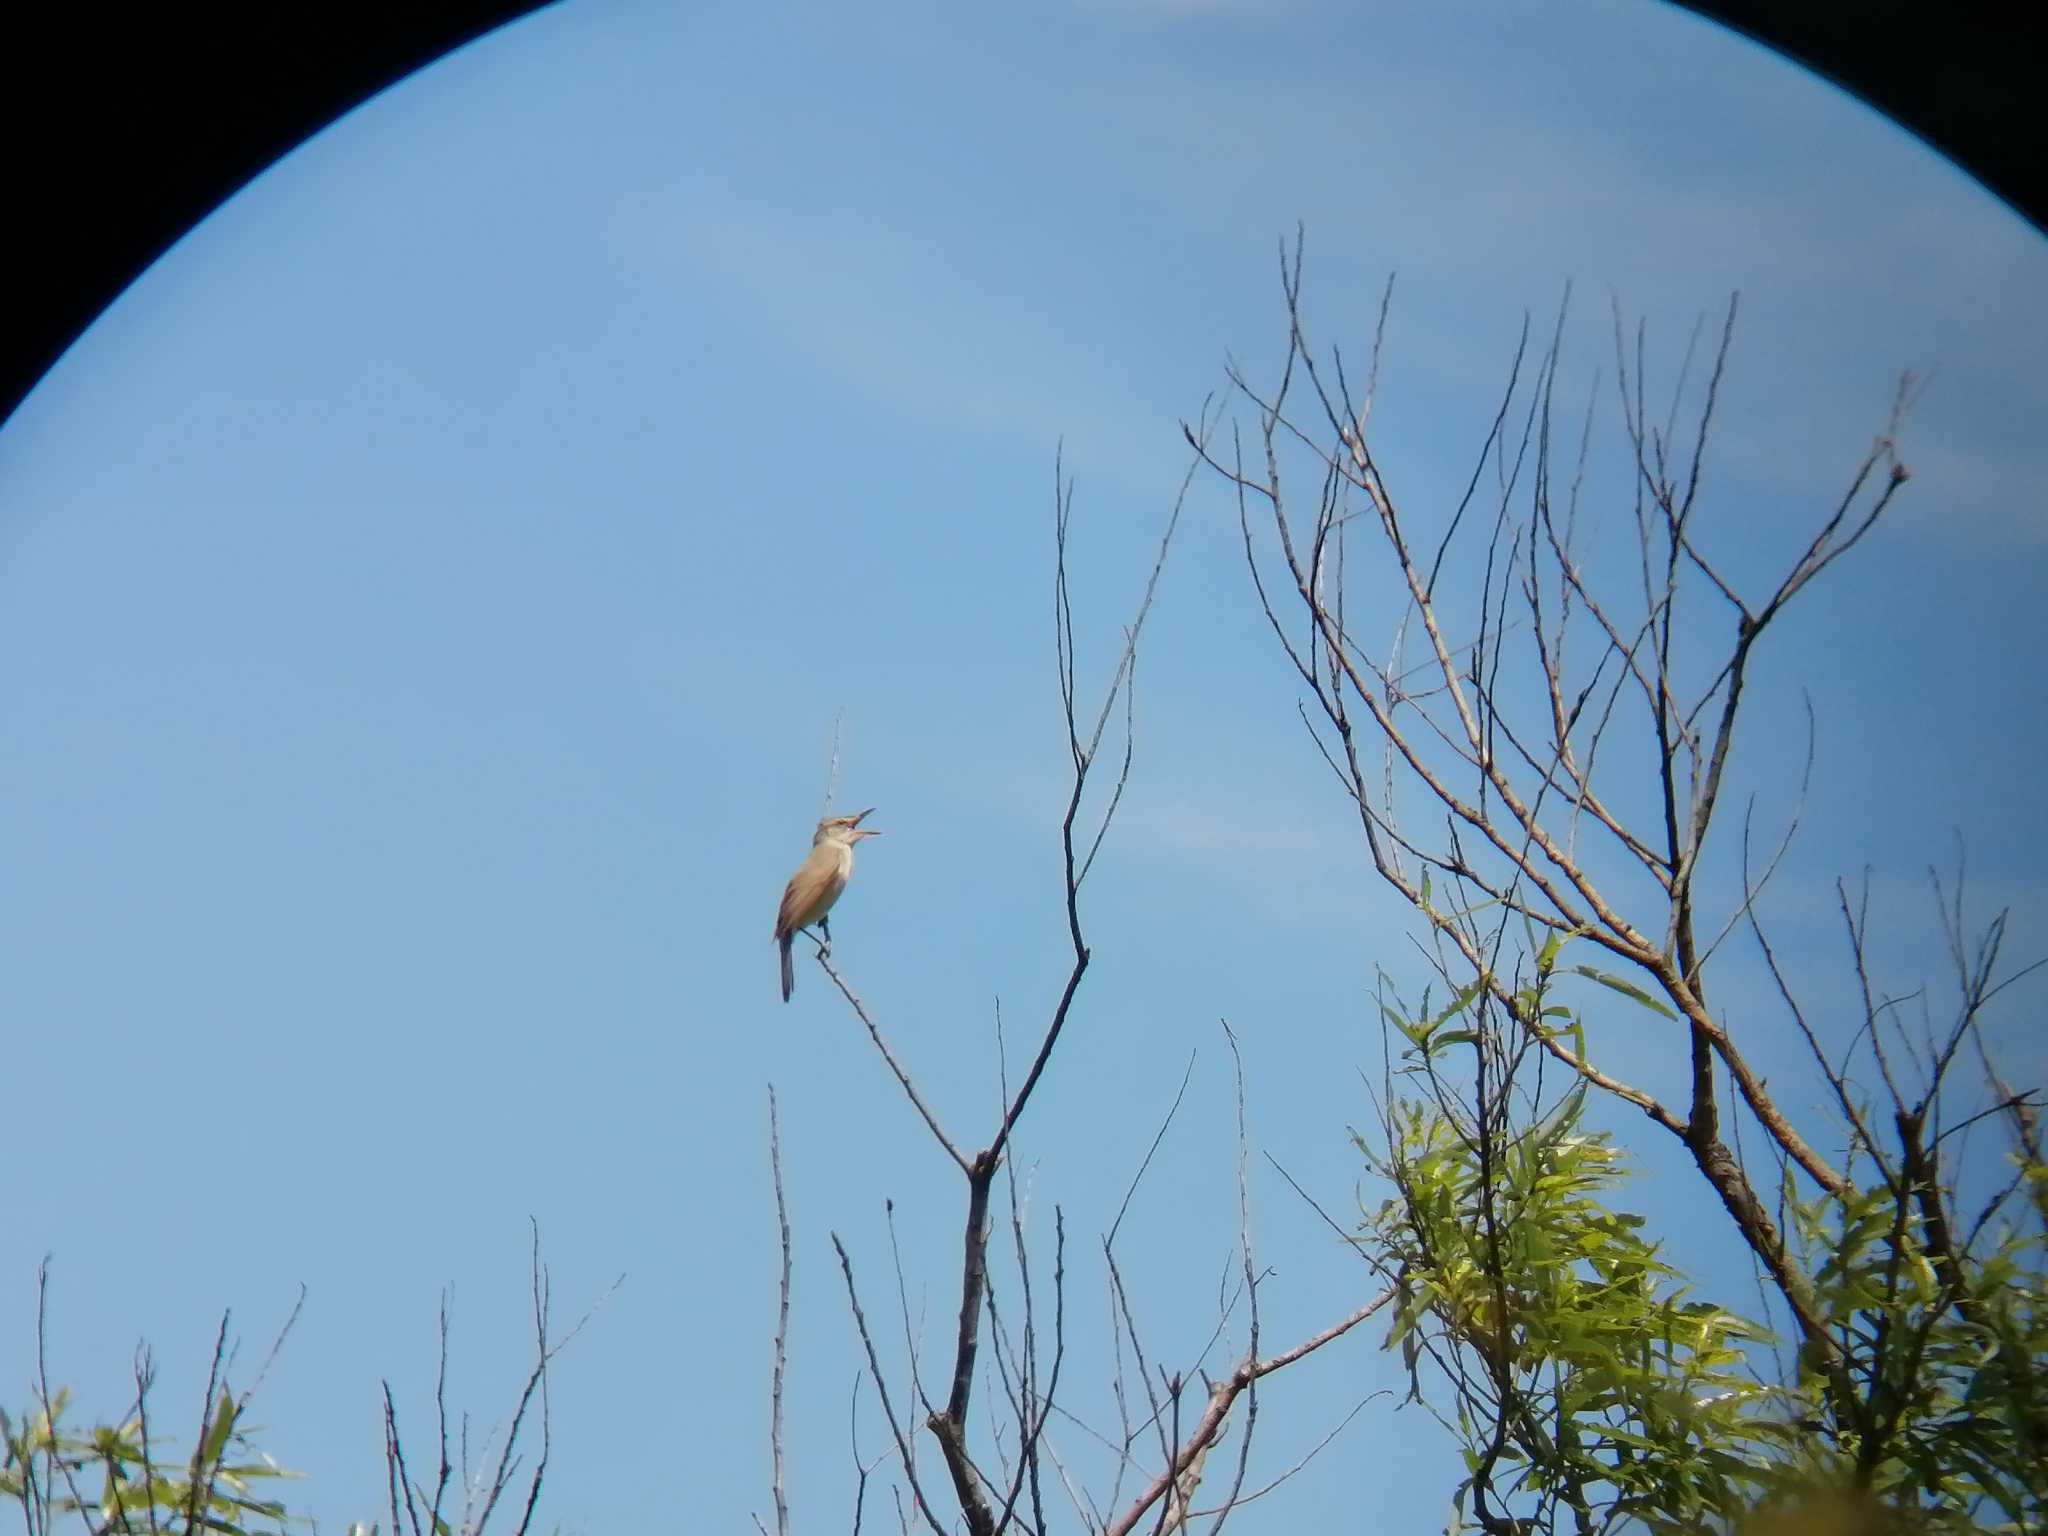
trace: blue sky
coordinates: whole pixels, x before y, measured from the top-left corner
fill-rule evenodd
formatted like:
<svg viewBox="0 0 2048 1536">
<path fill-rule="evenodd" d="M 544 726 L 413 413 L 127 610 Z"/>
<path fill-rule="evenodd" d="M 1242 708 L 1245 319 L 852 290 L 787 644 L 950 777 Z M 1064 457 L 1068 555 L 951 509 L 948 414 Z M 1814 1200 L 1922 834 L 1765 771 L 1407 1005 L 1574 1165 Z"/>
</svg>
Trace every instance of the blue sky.
<svg viewBox="0 0 2048 1536">
<path fill-rule="evenodd" d="M 1883 422 L 1900 369 L 1933 374 L 1903 445 L 1916 477 L 1893 517 L 1775 633 L 1738 772 L 1782 818 L 1798 771 L 1801 687 L 1819 710 L 1815 791 L 1771 909 L 1817 998 L 1841 1001 L 1832 879 L 1871 864 L 1889 985 L 1940 979 L 1924 877 L 1966 845 L 1978 908 L 2012 904 L 2014 954 L 2048 951 L 2043 894 L 2048 249 L 1990 195 L 1859 104 L 1739 39 L 1642 0 L 1532 7 L 1104 2 L 1005 7 L 564 4 L 491 36 L 378 97 L 268 171 L 146 273 L 0 429 L 0 902 L 17 1176 L 0 1250 L 0 1389 L 25 1398 L 37 1257 L 53 1253 L 52 1375 L 111 1413 L 136 1339 L 154 1342 L 171 1402 L 192 1398 L 222 1306 L 255 1354 L 306 1283 L 308 1306 L 257 1413 L 322 1526 L 380 1517 L 379 1378 L 424 1427 L 438 1292 L 454 1292 L 452 1392 L 482 1425 L 503 1411 L 523 1365 L 527 1218 L 539 1222 L 564 1315 L 628 1278 L 558 1368 L 550 1520 L 593 1532 L 665 1515 L 724 1530 L 767 1508 L 766 1381 L 776 1259 L 765 1150 L 765 1085 L 781 1091 L 796 1260 L 790 1492 L 800 1526 L 843 1518 L 855 1349 L 826 1234 L 845 1236 L 873 1307 L 888 1300 L 887 1196 L 934 1352 L 957 1264 L 959 1192 L 861 1036 L 807 966 L 793 1006 L 776 999 L 770 914 L 821 802 L 838 714 L 841 803 L 881 807 L 837 928 L 841 960 L 964 1139 L 990 1116 L 998 999 L 1015 1054 L 1045 1018 L 1063 971 L 1056 832 L 1064 784 L 1049 620 L 1054 446 L 1076 474 L 1075 593 L 1085 691 L 1101 687 L 1185 460 L 1178 434 L 1236 355 L 1257 375 L 1282 342 L 1275 244 L 1305 222 L 1311 323 L 1360 354 L 1388 272 L 1399 274 L 1376 428 L 1390 479 L 1424 525 L 1461 490 L 1525 310 L 1544 320 L 1573 283 L 1566 395 L 1608 366 L 1611 294 L 1673 364 L 1696 318 L 1743 294 L 1710 508 L 1730 561 L 1760 570 L 1826 506 Z M 1120 1247 L 1154 1355 L 1184 1363 L 1207 1335 L 1236 1220 L 1226 1016 L 1245 1043 L 1252 1138 L 1339 1212 L 1355 1209 L 1376 966 L 1419 986 L 1413 947 L 1295 718 L 1295 691 L 1255 609 L 1220 488 L 1198 482 L 1147 638 L 1132 789 L 1088 896 L 1097 967 L 1019 1146 L 1040 1237 L 1061 1204 L 1072 1236 L 1075 1409 L 1108 1420 L 1100 1239 L 1189 1059 L 1193 1083 Z M 1383 1397 L 1242 1528 L 1422 1528 L 1441 1519 L 1456 1462 L 1434 1425 Z M 1312 1332 L 1364 1295 L 1365 1271 L 1263 1166 L 1252 1187 L 1270 1340 Z M 1276 1382 L 1261 1412 L 1266 1477 L 1399 1373 L 1372 1329 Z M 1721 1251 L 1682 1179 L 1635 1192 L 1687 1259 Z M 1654 1080 L 1677 1044 L 1613 1017 L 1612 1050 Z M 1761 1009 L 1737 1033 L 1789 1077 L 1782 1018 Z M 2014 1076 L 2038 1083 L 2044 1059 L 2007 1018 Z"/>
</svg>

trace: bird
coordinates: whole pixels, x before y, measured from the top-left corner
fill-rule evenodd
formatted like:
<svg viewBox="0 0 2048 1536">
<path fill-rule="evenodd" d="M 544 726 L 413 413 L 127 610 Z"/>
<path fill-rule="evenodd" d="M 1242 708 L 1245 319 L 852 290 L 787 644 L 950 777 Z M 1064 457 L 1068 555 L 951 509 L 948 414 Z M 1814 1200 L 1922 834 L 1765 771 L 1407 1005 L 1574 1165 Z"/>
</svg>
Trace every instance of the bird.
<svg viewBox="0 0 2048 1536">
<path fill-rule="evenodd" d="M 855 842 L 881 833 L 858 826 L 874 810 L 873 806 L 854 815 L 822 818 L 816 825 L 811 852 L 791 877 L 781 898 L 774 933 L 780 952 L 782 998 L 788 1003 L 795 988 L 792 945 L 797 932 L 817 924 L 823 931 L 825 944 L 830 947 L 828 913 L 843 891 L 853 870 Z"/>
</svg>

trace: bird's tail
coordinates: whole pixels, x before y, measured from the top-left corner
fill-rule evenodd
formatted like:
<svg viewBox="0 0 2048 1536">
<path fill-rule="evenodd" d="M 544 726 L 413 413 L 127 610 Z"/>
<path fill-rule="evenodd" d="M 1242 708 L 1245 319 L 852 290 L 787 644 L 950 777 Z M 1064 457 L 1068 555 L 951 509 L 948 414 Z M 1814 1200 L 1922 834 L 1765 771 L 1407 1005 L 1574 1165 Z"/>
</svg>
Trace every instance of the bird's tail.
<svg viewBox="0 0 2048 1536">
<path fill-rule="evenodd" d="M 787 1003 L 793 994 L 794 982 L 794 970 L 792 950 L 794 934 L 784 934 L 779 938 L 781 986 L 783 1000 Z"/>
</svg>

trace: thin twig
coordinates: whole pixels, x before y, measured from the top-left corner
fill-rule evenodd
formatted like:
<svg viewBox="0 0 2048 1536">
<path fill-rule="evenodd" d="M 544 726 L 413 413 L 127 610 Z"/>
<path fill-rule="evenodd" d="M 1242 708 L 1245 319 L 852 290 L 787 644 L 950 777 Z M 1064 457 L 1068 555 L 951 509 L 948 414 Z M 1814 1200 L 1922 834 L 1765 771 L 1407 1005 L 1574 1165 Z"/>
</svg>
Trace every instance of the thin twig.
<svg viewBox="0 0 2048 1536">
<path fill-rule="evenodd" d="M 821 944 L 817 957 L 818 963 L 863 1024 L 888 1067 L 933 1135 L 964 1174 L 972 1168 L 969 1160 L 945 1131 L 859 997 L 831 962 L 828 951 Z"/>
<path fill-rule="evenodd" d="M 913 1447 L 895 1411 L 880 1366 L 879 1358 L 858 1297 L 849 1257 L 836 1231 L 830 1238 L 841 1265 L 851 1311 L 868 1360 L 870 1379 L 874 1382 L 895 1442 L 899 1460 L 911 1488 L 916 1507 L 923 1516 L 935 1536 L 949 1536 L 945 1526 L 940 1522 L 927 1501 L 917 1475 Z"/>
<path fill-rule="evenodd" d="M 771 1170 L 778 1224 L 780 1257 L 778 1315 L 774 1340 L 771 1397 L 771 1442 L 772 1492 L 775 1509 L 777 1536 L 789 1536 L 790 1525 L 786 1494 L 784 1438 L 784 1388 L 792 1274 L 792 1243 L 781 1167 L 778 1106 L 773 1084 L 768 1088 Z"/>
<path fill-rule="evenodd" d="M 1192 1049 L 1180 1084 L 1170 1106 L 1128 1187 L 1107 1235 L 1106 1242 L 1113 1245 L 1124 1218 L 1139 1186 L 1157 1151 L 1174 1120 L 1183 1101 L 1198 1054 Z"/>
<path fill-rule="evenodd" d="M 1345 1334 L 1393 1300 L 1397 1292 L 1391 1286 L 1342 1319 L 1280 1353 L 1261 1361 L 1247 1361 L 1212 1387 L 1207 1405 L 1193 1431 L 1185 1438 L 1166 1468 L 1105 1531 L 1103 1536 L 1128 1536 L 1139 1520 L 1214 1437 L 1237 1397 L 1254 1382 L 1310 1355 Z"/>
</svg>

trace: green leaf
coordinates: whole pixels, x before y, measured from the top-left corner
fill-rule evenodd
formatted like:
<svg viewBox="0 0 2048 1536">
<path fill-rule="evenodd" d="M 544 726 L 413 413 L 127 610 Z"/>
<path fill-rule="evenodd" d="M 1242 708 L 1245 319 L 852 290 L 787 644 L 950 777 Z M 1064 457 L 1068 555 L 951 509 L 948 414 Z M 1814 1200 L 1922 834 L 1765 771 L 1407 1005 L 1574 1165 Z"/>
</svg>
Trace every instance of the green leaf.
<svg viewBox="0 0 2048 1536">
<path fill-rule="evenodd" d="M 1465 1011 L 1487 986 L 1489 978 L 1481 975 L 1459 991 L 1453 999 L 1439 1012 L 1428 1020 L 1424 1027 L 1428 1030 Z"/>
<path fill-rule="evenodd" d="M 217 1465 L 221 1461 L 238 1416 L 237 1406 L 231 1394 L 223 1387 L 212 1422 L 208 1427 L 202 1441 L 201 1454 L 203 1465 Z"/>
<path fill-rule="evenodd" d="M 1589 1084 L 1581 1077 L 1560 1103 L 1535 1129 L 1533 1138 L 1538 1144 L 1554 1142 L 1577 1125 L 1587 1096 Z"/>
<path fill-rule="evenodd" d="M 1670 1008 L 1654 998 L 1641 988 L 1621 978 L 1597 970 L 1588 965 L 1578 965 L 1569 968 L 1571 973 L 1585 977 L 1628 997 L 1642 1006 L 1667 1018 L 1675 1019 L 1679 1016 Z"/>
</svg>

